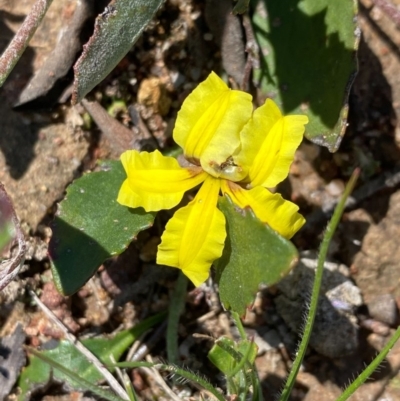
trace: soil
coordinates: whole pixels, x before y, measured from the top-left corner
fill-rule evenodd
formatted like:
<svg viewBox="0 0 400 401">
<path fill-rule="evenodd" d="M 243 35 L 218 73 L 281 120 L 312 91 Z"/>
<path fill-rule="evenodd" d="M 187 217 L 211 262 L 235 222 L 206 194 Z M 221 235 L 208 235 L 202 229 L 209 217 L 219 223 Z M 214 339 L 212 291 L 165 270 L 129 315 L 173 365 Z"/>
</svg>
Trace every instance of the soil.
<svg viewBox="0 0 400 401">
<path fill-rule="evenodd" d="M 327 322 L 320 322 L 290 400 L 318 401 L 336 399 L 347 384 L 382 348 L 399 323 L 400 293 L 400 178 L 400 27 L 370 0 L 360 0 L 359 19 L 362 35 L 358 53 L 359 71 L 350 94 L 349 126 L 339 150 L 334 154 L 306 140 L 299 148 L 288 179 L 280 188 L 285 197 L 298 203 L 308 224 L 292 239 L 302 253 L 302 262 L 290 287 L 299 287 L 312 263 L 333 205 L 340 197 L 354 167 L 362 165 L 362 173 L 351 205 L 346 209 L 330 250 L 329 278 L 323 290 L 326 299 L 352 306 L 344 312 L 346 327 L 337 320 L 332 331 Z M 51 235 L 50 223 L 69 183 L 94 167 L 99 159 L 116 158 L 120 152 L 106 128 L 89 122 L 83 105 L 70 106 L 71 71 L 62 79 L 62 83 L 50 97 L 42 93 L 40 102 L 13 108 L 21 99 L 22 92 L 56 46 L 58 34 L 75 7 L 75 0 L 54 2 L 19 63 L 0 92 L 0 179 L 12 199 L 26 237 L 28 246 L 26 261 L 18 277 L 0 295 L 0 337 L 9 336 L 20 322 L 26 335 L 25 343 L 36 347 L 64 336 L 29 299 L 28 288 L 34 290 L 59 319 L 77 336 L 110 334 L 131 327 L 148 316 L 167 309 L 176 279 L 175 269 L 163 269 L 155 265 L 155 256 L 161 230 L 156 226 L 145 232 L 121 255 L 104 263 L 92 279 L 74 296 L 64 297 L 58 294 L 51 280 L 47 248 Z M 200 0 L 168 0 L 133 48 L 117 67 L 87 98 L 97 101 L 106 109 L 113 105 L 120 130 L 136 130 L 149 148 L 172 146 L 172 128 L 183 99 L 211 70 L 222 72 L 223 57 L 210 14 Z M 265 399 L 274 399 L 281 389 L 298 341 L 297 333 L 308 297 L 302 291 L 290 292 L 283 284 L 260 292 L 244 320 L 248 334 L 254 336 L 259 348 L 256 364 L 262 384 Z M 219 305 L 215 286 L 207 285 L 189 292 L 179 328 L 180 359 L 186 366 L 207 376 L 211 381 L 223 387 L 219 374 L 206 359 L 211 343 L 191 336 L 198 333 L 218 338 L 223 335 L 234 337 L 233 323 Z M 396 344 L 382 369 L 353 396 L 353 400 L 400 400 L 400 344 Z M 29 0 L 14 2 L 0 0 L 0 52 L 4 48 L 35 1 Z M 134 387 L 143 400 L 170 398 L 151 375 L 141 370 L 131 374 Z M 58 384 L 37 390 L 32 399 L 51 401 L 93 399 L 91 395 L 72 392 Z M 153 358 L 166 358 L 164 335 L 161 330 L 149 352 Z M 181 399 L 200 399 L 199 391 L 187 384 L 180 387 Z M 94 15 L 101 13 L 107 2 L 97 2 Z M 93 21 L 93 15 L 88 15 L 82 40 Z M 7 399 L 14 399 L 18 389 L 14 387 Z M 115 107 L 115 99 L 123 99 L 122 108 Z M 328 292 L 340 284 L 341 294 Z M 92 116 L 99 125 L 105 121 Z M 334 340 L 342 334 L 346 341 Z M 392 0 L 393 4 L 400 6 L 400 0 Z M 168 217 L 161 215 L 160 224 Z"/>
</svg>

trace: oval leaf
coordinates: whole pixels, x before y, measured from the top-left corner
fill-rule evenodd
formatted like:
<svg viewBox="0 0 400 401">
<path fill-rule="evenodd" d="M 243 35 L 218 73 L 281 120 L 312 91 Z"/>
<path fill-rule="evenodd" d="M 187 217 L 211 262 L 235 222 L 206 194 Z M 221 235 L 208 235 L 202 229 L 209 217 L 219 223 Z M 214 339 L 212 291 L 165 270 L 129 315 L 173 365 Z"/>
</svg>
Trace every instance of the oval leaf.
<svg viewBox="0 0 400 401">
<path fill-rule="evenodd" d="M 81 101 L 84 96 L 108 75 L 128 52 L 141 34 L 163 2 L 165 0 L 114 0 L 108 5 L 103 13 L 97 17 L 93 35 L 85 46 L 82 54 L 74 66 L 75 75 L 73 93 L 73 104 Z"/>
<path fill-rule="evenodd" d="M 327 146 L 331 152 L 337 150 L 346 127 L 348 94 L 357 69 L 355 53 L 359 40 L 359 31 L 356 20 L 357 6 L 353 0 L 288 0 L 283 3 L 278 1 L 255 0 L 256 7 L 252 20 L 256 38 L 261 50 L 260 69 L 255 71 L 255 83 L 260 86 L 264 94 L 272 98 L 280 105 L 286 114 L 307 114 L 310 121 L 306 128 L 306 137 L 319 145 Z"/>
<path fill-rule="evenodd" d="M 66 295 L 70 295 L 77 291 L 94 273 L 103 261 L 113 255 L 121 253 L 140 231 L 150 227 L 154 220 L 154 213 L 146 213 L 142 208 L 132 209 L 119 205 L 116 200 L 119 189 L 126 176 L 121 163 L 117 161 L 110 161 L 102 164 L 103 171 L 86 174 L 77 180 L 68 187 L 65 199 L 60 203 L 58 213 L 52 225 L 53 235 L 49 245 L 49 251 L 52 271 L 57 290 Z"/>
<path fill-rule="evenodd" d="M 219 285 L 220 298 L 225 308 L 232 310 L 243 316 L 245 312 L 246 307 L 252 304 L 255 295 L 261 284 L 270 286 L 281 280 L 292 268 L 297 263 L 298 257 L 297 250 L 291 242 L 282 237 L 269 227 L 261 222 L 250 209 L 240 209 L 233 204 L 227 196 L 219 200 L 219 209 L 224 213 L 227 224 L 227 237 L 222 257 L 215 263 L 216 271 L 216 280 Z"/>
</svg>

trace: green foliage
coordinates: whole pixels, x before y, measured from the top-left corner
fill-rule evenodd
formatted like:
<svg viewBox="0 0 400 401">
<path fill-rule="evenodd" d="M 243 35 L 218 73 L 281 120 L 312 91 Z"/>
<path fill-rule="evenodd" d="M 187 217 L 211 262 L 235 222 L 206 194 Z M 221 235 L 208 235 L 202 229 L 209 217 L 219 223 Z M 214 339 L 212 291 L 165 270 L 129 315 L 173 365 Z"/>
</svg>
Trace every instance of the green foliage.
<svg viewBox="0 0 400 401">
<path fill-rule="evenodd" d="M 160 363 L 134 362 L 123 362 L 112 365 L 114 366 L 122 368 L 152 367 L 160 370 L 169 372 L 173 375 L 179 376 L 186 380 L 196 384 L 210 393 L 216 400 L 221 401 L 226 401 L 225 397 L 220 393 L 220 391 L 210 384 L 207 380 L 200 376 L 186 369 L 181 368 L 176 366 Z"/>
<path fill-rule="evenodd" d="M 218 338 L 213 347 L 209 352 L 208 357 L 213 364 L 225 375 L 227 382 L 227 387 L 228 395 L 236 395 L 240 401 L 242 399 L 247 399 L 248 395 L 257 392 L 258 386 L 254 386 L 254 381 L 252 376 L 255 370 L 254 363 L 257 353 L 257 346 L 252 342 L 248 340 L 243 340 L 236 342 L 226 337 Z"/>
<path fill-rule="evenodd" d="M 236 0 L 237 2 L 237 3 L 233 9 L 233 13 L 236 14 L 242 14 L 248 11 L 250 0 Z"/>
<path fill-rule="evenodd" d="M 64 294 L 69 295 L 77 291 L 94 273 L 103 261 L 111 256 L 121 253 L 138 233 L 152 225 L 154 218 L 154 214 L 146 212 L 142 209 L 129 209 L 118 204 L 116 200 L 120 186 L 126 176 L 120 161 L 109 161 L 101 165 L 103 171 L 87 174 L 78 179 L 68 187 L 66 196 L 59 206 L 59 211 L 52 226 L 53 236 L 49 246 L 49 251 L 53 276 L 58 290 Z"/>
<path fill-rule="evenodd" d="M 53 361 L 70 371 L 79 373 L 79 377 L 87 382 L 94 384 L 98 383 L 104 379 L 94 365 L 90 362 L 68 340 L 61 340 L 54 349 L 40 351 L 39 355 L 30 356 L 29 365 L 22 373 L 18 382 L 21 392 L 18 399 L 24 401 L 31 391 L 39 385 L 44 386 L 53 378 L 61 382 L 65 381 L 69 383 L 73 388 L 85 390 L 87 388 L 78 382 L 67 373 L 56 369 L 51 369 L 49 362 Z M 142 334 L 165 318 L 165 314 L 159 314 L 145 320 L 129 330 L 122 331 L 112 338 L 98 338 L 82 340 L 83 345 L 97 357 L 102 363 L 111 365 L 116 360 L 118 361 L 122 355 L 135 340 L 139 338 Z M 43 360 L 40 356 L 46 357 L 47 362 Z"/>
<path fill-rule="evenodd" d="M 7 245 L 12 241 L 15 236 L 15 231 L 13 222 L 11 218 L 4 218 L 0 210 L 0 252 L 2 252 Z"/>
<path fill-rule="evenodd" d="M 253 0 L 253 27 L 261 52 L 260 68 L 255 71 L 254 77 L 256 84 L 261 86 L 263 93 L 281 105 L 285 114 L 307 114 L 310 122 L 306 127 L 306 137 L 319 145 L 327 146 L 331 151 L 337 150 L 345 130 L 348 108 L 347 101 L 349 92 L 357 67 L 355 51 L 358 46 L 359 32 L 356 23 L 357 6 L 354 0 L 293 0 L 279 1 Z"/>
<path fill-rule="evenodd" d="M 127 112 L 127 106 L 125 101 L 121 100 L 113 100 L 111 104 L 107 109 L 108 114 L 111 116 L 115 118 L 119 113 L 123 112 Z"/>
<path fill-rule="evenodd" d="M 177 364 L 179 360 L 178 337 L 178 332 L 179 320 L 181 315 L 184 310 L 185 303 L 187 291 L 188 281 L 187 277 L 180 271 L 175 287 L 174 291 L 172 294 L 168 310 L 168 322 L 166 339 L 167 353 L 168 359 L 171 364 Z"/>
<path fill-rule="evenodd" d="M 334 151 L 338 148 L 346 126 L 349 90 L 356 72 L 355 52 L 358 46 L 359 32 L 356 23 L 356 0 L 251 0 L 251 11 L 254 32 L 261 51 L 260 67 L 254 71 L 254 80 L 265 96 L 273 98 L 287 114 L 307 114 L 309 118 L 306 135 L 309 139 Z M 271 286 L 288 273 L 297 260 L 297 251 L 293 245 L 258 220 L 250 210 L 236 208 L 226 196 L 218 203 L 227 221 L 227 237 L 222 257 L 216 263 L 216 277 L 222 302 L 231 312 L 242 338 L 237 342 L 223 337 L 217 340 L 209 353 L 209 360 L 225 375 L 228 395 L 241 401 L 262 399 L 254 363 L 257 351 L 255 344 L 247 339 L 239 317 L 252 302 L 260 284 Z M 84 175 L 70 186 L 53 225 L 53 237 L 50 244 L 51 267 L 57 288 L 64 294 L 73 294 L 88 280 L 104 260 L 123 251 L 139 232 L 151 226 L 155 214 L 121 206 L 116 202 L 117 194 L 125 175 L 120 162 L 107 162 L 102 165 L 103 171 Z M 94 32 L 75 66 L 73 101 L 78 102 L 111 72 L 132 47 L 164 0 L 113 0 L 96 21 Z M 98 370 L 68 341 L 60 341 L 55 348 L 39 351 L 31 349 L 30 364 L 21 375 L 19 400 L 25 400 L 35 388 L 46 385 L 53 378 L 67 382 L 73 388 L 91 391 L 104 399 L 115 401 L 122 399 L 97 385 L 104 379 Z M 288 400 L 311 336 L 323 271 L 329 244 L 341 216 L 346 198 L 352 189 L 353 179 L 328 226 L 322 243 L 310 307 L 300 347 L 280 400 Z M 105 364 L 111 366 L 143 332 L 160 321 L 164 315 L 159 315 L 145 321 L 134 328 L 120 333 L 111 339 L 103 338 L 83 340 L 83 344 Z M 47 0 L 38 12 L 32 14 L 31 29 L 22 29 L 0 59 L 0 87 L 23 52 L 51 2 Z M 179 316 L 184 307 L 187 281 L 182 275 L 170 307 L 170 322 L 167 335 L 168 353 L 173 362 L 178 362 L 178 332 Z M 226 397 L 200 376 L 174 365 L 130 362 L 115 364 L 122 367 L 156 367 L 194 382 L 221 401 Z M 345 401 L 381 363 L 400 336 L 400 327 L 383 350 L 337 400 Z M 0 251 L 15 237 L 14 211 L 9 212 L 5 203 L 0 205 Z M 237 0 L 232 13 L 246 13 L 250 0 Z M 113 103 L 110 113 L 115 112 L 118 104 Z"/>
<path fill-rule="evenodd" d="M 85 95 L 106 77 L 116 66 L 132 47 L 163 2 L 163 0 L 115 0 L 106 8 L 105 12 L 97 18 L 94 33 L 76 64 L 74 68 L 75 73 L 74 90 L 73 98 L 75 103 L 81 101 Z"/>
<path fill-rule="evenodd" d="M 248 209 L 243 210 L 236 207 L 226 196 L 219 203 L 219 208 L 225 214 L 227 229 L 227 237 L 222 257 L 215 263 L 216 271 L 216 280 L 219 285 L 220 298 L 225 307 L 240 314 L 244 315 L 246 309 L 253 301 L 255 293 L 258 291 L 260 284 L 273 285 L 285 276 L 297 262 L 298 253 L 293 244 L 278 234 L 268 226 L 264 224 Z"/>
<path fill-rule="evenodd" d="M 39 361 L 48 365 L 49 369 L 52 368 L 57 371 L 64 374 L 68 378 L 73 381 L 74 384 L 83 389 L 88 390 L 99 396 L 104 399 L 111 401 L 124 401 L 124 399 L 119 397 L 115 395 L 109 390 L 104 390 L 100 387 L 82 378 L 79 371 L 75 371 L 68 368 L 64 365 L 57 362 L 46 355 L 32 348 L 28 349 Z M 22 399 L 20 393 L 19 400 L 26 400 L 26 394 Z M 41 372 L 38 375 L 34 377 L 39 377 Z"/>
<path fill-rule="evenodd" d="M 247 340 L 241 341 L 237 343 L 229 338 L 223 337 L 218 339 L 213 347 L 210 351 L 208 357 L 213 364 L 223 373 L 227 376 L 230 377 L 234 376 L 237 372 L 237 366 L 242 367 L 242 360 L 252 364 L 254 362 L 257 352 L 257 346 L 253 343 Z"/>
<path fill-rule="evenodd" d="M 379 369 L 380 365 L 385 362 L 384 361 L 386 357 L 390 351 L 395 345 L 400 338 L 400 326 L 398 326 L 395 332 L 378 355 L 374 359 L 359 375 L 346 389 L 336 401 L 345 401 L 350 398 L 353 394 L 363 383 L 367 381 L 372 374 Z"/>
</svg>

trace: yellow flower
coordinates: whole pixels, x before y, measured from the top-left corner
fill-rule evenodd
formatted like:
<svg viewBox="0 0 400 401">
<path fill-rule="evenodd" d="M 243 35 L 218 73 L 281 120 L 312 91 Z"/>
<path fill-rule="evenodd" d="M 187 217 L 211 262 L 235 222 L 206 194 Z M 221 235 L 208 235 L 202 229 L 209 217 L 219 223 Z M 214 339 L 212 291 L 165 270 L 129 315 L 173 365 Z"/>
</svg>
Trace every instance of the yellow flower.
<svg viewBox="0 0 400 401">
<path fill-rule="evenodd" d="M 168 222 L 158 249 L 157 263 L 178 268 L 197 286 L 207 279 L 212 263 L 222 255 L 226 235 L 225 216 L 216 206 L 221 192 L 228 194 L 232 201 L 241 208 L 250 207 L 258 218 L 286 238 L 291 238 L 305 222 L 296 205 L 271 192 L 267 188 L 274 187 L 286 177 L 296 149 L 302 140 L 307 117 L 299 115 L 283 116 L 273 101 L 269 100 L 253 112 L 252 96 L 244 92 L 230 89 L 213 71 L 185 100 L 179 112 L 173 134 L 174 140 L 183 148 L 185 157 L 194 166 L 182 168 L 175 158 L 163 156 L 158 150 L 151 153 L 131 150 L 121 154 L 121 160 L 127 175 L 118 195 L 118 203 L 134 208 L 142 207 L 147 211 L 155 211 L 172 208 L 179 204 L 186 191 L 202 184 L 195 198 L 186 206 L 179 209 Z"/>
</svg>

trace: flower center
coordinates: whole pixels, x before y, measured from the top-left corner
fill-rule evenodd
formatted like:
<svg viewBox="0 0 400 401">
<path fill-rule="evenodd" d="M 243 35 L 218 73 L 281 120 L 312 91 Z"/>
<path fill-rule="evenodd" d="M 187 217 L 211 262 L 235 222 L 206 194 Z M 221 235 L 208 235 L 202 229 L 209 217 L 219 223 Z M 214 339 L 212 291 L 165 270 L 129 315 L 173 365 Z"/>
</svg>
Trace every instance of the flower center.
<svg viewBox="0 0 400 401">
<path fill-rule="evenodd" d="M 208 173 L 213 176 L 217 178 L 223 178 L 235 182 L 243 180 L 247 174 L 247 170 L 240 166 L 236 164 L 232 156 L 229 156 L 224 162 L 220 163 L 210 160 L 207 165 L 202 165 L 203 169 Z"/>
</svg>

